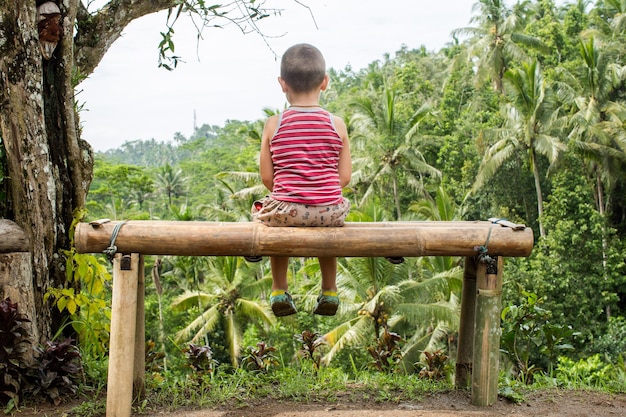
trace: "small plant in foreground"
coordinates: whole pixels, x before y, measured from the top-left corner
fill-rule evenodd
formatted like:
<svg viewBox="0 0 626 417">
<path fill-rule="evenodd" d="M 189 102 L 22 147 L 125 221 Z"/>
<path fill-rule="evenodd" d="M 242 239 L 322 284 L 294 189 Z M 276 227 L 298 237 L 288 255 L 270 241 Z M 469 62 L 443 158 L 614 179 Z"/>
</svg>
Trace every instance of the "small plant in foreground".
<svg viewBox="0 0 626 417">
<path fill-rule="evenodd" d="M 528 385 L 533 383 L 535 374 L 546 372 L 538 365 L 545 365 L 548 375 L 552 375 L 552 369 L 559 353 L 574 349 L 568 340 L 580 334 L 567 326 L 551 323 L 552 313 L 540 306 L 544 301 L 534 293 L 521 290 L 521 294 L 526 298 L 518 305 L 512 304 L 504 308 L 501 315 L 502 323 L 501 351 L 505 356 L 516 367 L 516 375 L 518 379 Z M 541 361 L 548 363 L 539 363 Z"/>
<path fill-rule="evenodd" d="M 402 359 L 402 353 L 399 345 L 403 340 L 398 334 L 391 332 L 385 327 L 381 336 L 377 340 L 377 345 L 373 347 L 369 347 L 368 351 L 374 360 L 369 364 L 380 372 L 391 372 L 395 370 L 398 362 Z"/>
<path fill-rule="evenodd" d="M 186 352 L 190 367 L 199 374 L 206 374 L 211 375 L 214 373 L 215 367 L 218 363 L 218 361 L 214 359 L 212 350 L 209 346 L 205 346 L 190 344 L 188 349 Z"/>
<path fill-rule="evenodd" d="M 583 358 L 576 362 L 566 357 L 559 357 L 556 372 L 557 381 L 564 383 L 571 387 L 584 386 L 599 387 L 611 380 L 610 374 L 612 366 L 603 362 L 598 353 L 587 358 Z"/>
<path fill-rule="evenodd" d="M 424 359 L 414 365 L 421 368 L 419 372 L 419 377 L 424 379 L 435 380 L 440 380 L 445 378 L 447 374 L 446 367 L 448 360 L 448 356 L 440 349 L 433 352 L 423 351 Z"/>
<path fill-rule="evenodd" d="M 297 354 L 301 357 L 311 361 L 316 370 L 320 369 L 322 355 L 321 348 L 327 345 L 327 342 L 322 338 L 321 338 L 319 333 L 306 330 L 299 335 L 295 336 L 296 340 L 302 344 L 302 347 Z"/>
<path fill-rule="evenodd" d="M 19 404 L 19 398 L 27 383 L 26 375 L 28 370 L 28 366 L 25 362 L 25 354 L 31 343 L 27 340 L 28 330 L 23 324 L 30 321 L 24 315 L 19 313 L 17 303 L 12 303 L 9 297 L 0 302 L 0 376 L 0 404 L 5 406 L 4 412 L 10 412 L 14 407 L 17 408 Z"/>
<path fill-rule="evenodd" d="M 82 372 L 81 355 L 78 348 L 72 344 L 73 339 L 68 338 L 60 342 L 47 341 L 44 346 L 35 348 L 39 354 L 39 364 L 36 377 L 37 382 L 33 390 L 33 394 L 43 394 L 56 405 L 60 404 L 62 395 L 71 394 L 75 394 L 82 379 Z"/>
<path fill-rule="evenodd" d="M 156 343 L 151 340 L 147 340 L 145 347 L 145 366 L 147 371 L 152 372 L 161 372 L 165 369 L 164 364 L 165 353 L 161 351 L 156 350 Z"/>
<path fill-rule="evenodd" d="M 268 372 L 273 367 L 278 366 L 279 363 L 277 358 L 274 354 L 276 348 L 269 346 L 264 342 L 258 342 L 256 347 L 248 346 L 242 360 L 242 366 L 249 371 L 258 372 Z"/>
</svg>

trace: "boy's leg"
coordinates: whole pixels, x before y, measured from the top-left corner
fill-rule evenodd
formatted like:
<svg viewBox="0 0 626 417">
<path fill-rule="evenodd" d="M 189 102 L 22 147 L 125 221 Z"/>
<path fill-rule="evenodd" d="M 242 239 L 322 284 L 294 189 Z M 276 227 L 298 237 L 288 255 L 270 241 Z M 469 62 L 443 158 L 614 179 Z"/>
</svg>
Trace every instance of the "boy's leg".
<svg viewBox="0 0 626 417">
<path fill-rule="evenodd" d="M 336 284 L 337 262 L 337 257 L 318 257 L 318 259 L 322 276 L 322 284 L 321 282 L 322 291 L 326 290 L 335 291 L 337 290 Z"/>
<path fill-rule="evenodd" d="M 295 314 L 297 311 L 290 294 L 287 292 L 288 288 L 287 276 L 289 257 L 284 257 L 272 256 L 270 260 L 273 281 L 272 286 L 272 292 L 270 298 L 271 307 L 275 315 L 279 317 Z"/>
<path fill-rule="evenodd" d="M 271 268 L 273 281 L 272 286 L 272 290 L 283 290 L 287 291 L 288 289 L 287 273 L 288 269 L 289 257 L 279 256 L 271 256 L 270 259 Z"/>
<path fill-rule="evenodd" d="M 313 312 L 316 314 L 329 316 L 335 314 L 338 308 L 339 302 L 337 295 L 336 279 L 337 265 L 336 257 L 320 257 L 318 258 L 322 275 L 322 291 L 318 299 Z"/>
</svg>

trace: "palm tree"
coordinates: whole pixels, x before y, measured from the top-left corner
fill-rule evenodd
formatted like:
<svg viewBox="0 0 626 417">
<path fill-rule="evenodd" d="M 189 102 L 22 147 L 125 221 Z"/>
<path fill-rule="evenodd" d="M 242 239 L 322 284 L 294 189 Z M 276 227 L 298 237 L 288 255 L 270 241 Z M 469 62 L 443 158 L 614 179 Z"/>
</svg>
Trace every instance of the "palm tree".
<svg viewBox="0 0 626 417">
<path fill-rule="evenodd" d="M 604 0 L 597 2 L 595 7 L 597 12 L 605 19 L 607 20 L 608 26 L 603 32 L 607 32 L 612 31 L 611 35 L 618 36 L 626 29 L 626 0 Z"/>
<path fill-rule="evenodd" d="M 477 23 L 478 27 L 468 27 L 458 29 L 452 32 L 454 37 L 470 35 L 470 44 L 465 56 L 466 60 L 477 58 L 477 76 L 479 81 L 490 79 L 496 92 L 500 94 L 504 94 L 504 74 L 509 69 L 511 60 L 518 61 L 525 61 L 528 57 L 524 48 L 531 47 L 543 48 L 543 45 L 539 39 L 525 34 L 523 32 L 527 12 L 524 7 L 518 7 L 513 10 L 507 8 L 504 0 L 479 0 L 473 7 L 473 12 L 480 12 L 470 22 Z"/>
<path fill-rule="evenodd" d="M 593 37 L 588 40 L 580 42 L 580 54 L 583 63 L 581 67 L 583 72 L 579 77 L 563 72 L 565 80 L 561 85 L 560 91 L 565 100 L 575 111 L 570 118 L 571 131 L 569 135 L 573 147 L 583 160 L 590 176 L 594 178 L 594 191 L 596 207 L 603 216 L 610 202 L 605 197 L 613 187 L 618 179 L 623 178 L 626 158 L 626 140 L 623 125 L 626 115 L 626 107 L 623 102 L 616 100 L 620 88 L 626 78 L 626 67 L 609 61 L 609 57 L 601 49 Z"/>
<path fill-rule="evenodd" d="M 404 127 L 396 117 L 396 107 L 397 89 L 386 83 L 380 95 L 374 97 L 362 97 L 354 100 L 352 104 L 357 112 L 352 120 L 357 130 L 354 135 L 355 149 L 363 149 L 361 156 L 354 159 L 356 169 L 353 178 L 355 183 L 362 182 L 365 188 L 357 205 L 362 205 L 375 190 L 384 190 L 390 184 L 397 221 L 402 215 L 400 203 L 400 175 L 404 176 L 404 182 L 412 188 L 423 192 L 424 176 L 440 177 L 440 171 L 427 163 L 418 148 L 419 144 L 416 140 L 419 123 L 431 113 L 429 107 L 424 105 L 415 112 Z"/>
<path fill-rule="evenodd" d="M 176 340 L 197 343 L 220 325 L 224 328 L 232 365 L 238 367 L 243 337 L 243 329 L 247 323 L 254 321 L 270 327 L 274 322 L 274 317 L 266 303 L 259 301 L 259 296 L 265 288 L 270 288 L 269 279 L 258 279 L 245 268 L 241 266 L 241 257 L 215 257 L 210 260 L 205 284 L 196 291 L 187 291 L 176 299 L 171 306 L 175 309 L 197 311 L 199 315 L 194 319 L 183 329 L 177 333 Z"/>
<path fill-rule="evenodd" d="M 539 221 L 540 235 L 545 236 L 542 220 L 543 208 L 543 195 L 541 185 L 541 177 L 538 166 L 537 155 L 544 155 L 552 165 L 564 147 L 558 137 L 551 134 L 560 121 L 558 117 L 559 113 L 554 107 L 551 92 L 546 86 L 540 67 L 536 60 L 530 63 L 524 63 L 520 69 L 508 70 L 503 77 L 507 87 L 506 95 L 509 102 L 503 106 L 504 118 L 504 124 L 502 128 L 493 130 L 485 133 L 492 134 L 498 139 L 486 152 L 481 163 L 471 192 L 476 192 L 490 178 L 495 174 L 505 161 L 522 153 L 527 153 L 527 162 L 534 176 Z"/>
<path fill-rule="evenodd" d="M 176 170 L 168 163 L 161 167 L 157 174 L 156 181 L 157 186 L 161 192 L 167 196 L 168 205 L 172 205 L 172 198 L 181 196 L 184 193 L 185 183 L 187 179 L 183 176 L 181 169 Z"/>
</svg>

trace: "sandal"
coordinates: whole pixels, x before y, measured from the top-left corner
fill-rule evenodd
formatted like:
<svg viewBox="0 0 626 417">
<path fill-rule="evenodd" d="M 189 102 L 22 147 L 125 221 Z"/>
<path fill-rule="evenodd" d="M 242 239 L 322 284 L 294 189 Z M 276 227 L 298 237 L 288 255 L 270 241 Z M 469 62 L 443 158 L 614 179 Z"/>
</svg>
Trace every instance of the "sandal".
<svg viewBox="0 0 626 417">
<path fill-rule="evenodd" d="M 318 315 L 331 316 L 335 315 L 339 305 L 339 299 L 336 291 L 323 291 L 318 297 L 313 313 Z"/>
<path fill-rule="evenodd" d="M 402 257 L 385 257 L 386 260 L 395 265 L 400 264 L 404 262 L 404 258 Z"/>
<path fill-rule="evenodd" d="M 297 311 L 290 294 L 284 290 L 274 290 L 270 297 L 270 302 L 272 310 L 275 316 L 279 317 L 291 315 L 295 314 Z"/>
<path fill-rule="evenodd" d="M 255 256 L 243 256 L 244 259 L 249 262 L 258 262 L 262 261 L 262 256 L 258 256 L 259 255 Z"/>
</svg>

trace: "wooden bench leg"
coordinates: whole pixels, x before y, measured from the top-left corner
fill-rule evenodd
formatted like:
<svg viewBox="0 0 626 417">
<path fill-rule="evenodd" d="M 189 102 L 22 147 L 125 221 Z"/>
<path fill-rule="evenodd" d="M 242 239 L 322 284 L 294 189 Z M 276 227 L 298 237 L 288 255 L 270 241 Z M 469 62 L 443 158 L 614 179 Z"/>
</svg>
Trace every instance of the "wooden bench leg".
<svg viewBox="0 0 626 417">
<path fill-rule="evenodd" d="M 458 345 L 455 374 L 455 387 L 458 389 L 465 389 L 470 387 L 472 367 L 475 322 L 476 302 L 476 265 L 477 259 L 474 257 L 465 257 L 464 263 L 463 282 L 461 301 L 460 323 L 459 328 Z"/>
<path fill-rule="evenodd" d="M 145 284 L 144 261 L 144 255 L 139 254 L 139 263 L 137 271 L 138 284 L 137 289 L 136 329 L 135 340 L 134 362 L 133 377 L 133 398 L 143 398 L 145 394 Z"/>
<path fill-rule="evenodd" d="M 474 340 L 472 378 L 472 396 L 471 403 L 480 406 L 486 406 L 491 405 L 497 401 L 499 372 L 500 340 L 501 329 L 500 324 L 502 289 L 502 271 L 503 261 L 502 257 L 496 257 L 490 261 L 477 263 L 477 283 L 476 318 Z"/>
<path fill-rule="evenodd" d="M 135 353 L 135 342 L 137 313 L 137 296 L 139 261 L 139 254 L 134 253 L 130 255 L 116 254 L 113 263 L 113 284 L 110 343 L 107 388 L 106 417 L 129 417 L 131 413 L 133 389 L 133 373 Z"/>
</svg>

